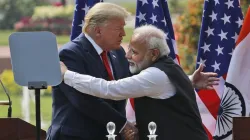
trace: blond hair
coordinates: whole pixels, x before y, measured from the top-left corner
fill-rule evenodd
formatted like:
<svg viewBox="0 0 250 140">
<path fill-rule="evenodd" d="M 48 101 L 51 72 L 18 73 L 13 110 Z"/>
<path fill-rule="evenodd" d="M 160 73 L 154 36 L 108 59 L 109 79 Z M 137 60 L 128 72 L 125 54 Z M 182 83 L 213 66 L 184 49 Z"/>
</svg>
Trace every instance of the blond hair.
<svg viewBox="0 0 250 140">
<path fill-rule="evenodd" d="M 105 25 L 105 23 L 111 19 L 118 18 L 124 19 L 125 20 L 130 14 L 126 9 L 118 5 L 110 3 L 106 3 L 102 2 L 103 3 L 98 3 L 93 6 L 88 12 L 85 16 L 84 21 L 85 22 L 83 28 L 83 32 L 87 33 L 86 32 L 87 27 L 88 28 L 91 30 L 96 26 L 101 25 Z"/>
</svg>

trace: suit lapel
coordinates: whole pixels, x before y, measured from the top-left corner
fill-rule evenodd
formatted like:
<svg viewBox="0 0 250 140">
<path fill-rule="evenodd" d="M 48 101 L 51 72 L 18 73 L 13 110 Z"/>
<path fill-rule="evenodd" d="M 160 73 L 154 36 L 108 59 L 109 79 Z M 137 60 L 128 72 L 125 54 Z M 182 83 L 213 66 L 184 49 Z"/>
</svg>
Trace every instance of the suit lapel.
<svg viewBox="0 0 250 140">
<path fill-rule="evenodd" d="M 116 53 L 114 51 L 110 51 L 109 54 L 108 53 L 110 59 L 113 71 L 114 79 L 118 79 L 117 75 L 117 71 L 118 73 L 120 71 L 119 62 L 117 58 L 118 57 Z"/>
<path fill-rule="evenodd" d="M 102 78 L 103 78 L 107 77 L 107 73 L 104 65 L 100 57 L 100 56 L 96 51 L 92 45 L 91 44 L 91 48 L 92 48 L 90 52 L 89 53 L 92 58 L 93 61 L 91 63 L 97 67 L 95 68 L 99 71 L 97 72 L 100 72 Z"/>
<path fill-rule="evenodd" d="M 99 54 L 97 52 L 94 47 L 85 36 L 86 35 L 82 34 L 79 36 L 81 39 L 81 44 L 82 42 L 81 48 L 82 46 L 84 50 L 88 53 L 88 57 L 90 57 L 92 65 L 95 65 L 96 69 L 97 71 L 98 69 L 98 73 L 102 74 L 99 76 L 103 78 L 106 77 L 107 77 L 106 70 L 103 64 Z"/>
<path fill-rule="evenodd" d="M 81 41 L 80 41 L 82 45 L 81 46 L 81 47 L 84 46 L 83 48 L 89 55 L 87 56 L 91 58 L 91 62 L 94 66 L 95 64 L 96 69 L 102 78 L 108 78 L 107 72 L 103 63 L 101 59 L 99 54 L 97 52 L 94 47 L 85 36 L 83 33 L 79 36 L 79 37 Z M 121 71 L 121 67 L 119 67 L 118 55 L 117 54 L 115 51 L 109 51 L 108 56 L 110 60 L 112 67 L 114 79 L 118 79 L 119 72 Z"/>
</svg>

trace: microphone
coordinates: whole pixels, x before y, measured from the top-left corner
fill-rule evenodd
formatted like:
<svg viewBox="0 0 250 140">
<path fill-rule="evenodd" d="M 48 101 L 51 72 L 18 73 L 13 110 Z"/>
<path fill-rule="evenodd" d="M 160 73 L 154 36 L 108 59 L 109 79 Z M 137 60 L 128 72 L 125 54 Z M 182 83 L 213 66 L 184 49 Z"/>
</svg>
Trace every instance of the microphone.
<svg viewBox="0 0 250 140">
<path fill-rule="evenodd" d="M 6 89 L 4 85 L 1 80 L 0 78 L 0 83 L 4 90 L 4 91 L 8 98 L 8 102 L 7 103 L 3 103 L 3 105 L 9 105 L 8 112 L 8 117 L 11 118 L 12 112 L 12 102 L 10 98 L 9 94 Z"/>
</svg>

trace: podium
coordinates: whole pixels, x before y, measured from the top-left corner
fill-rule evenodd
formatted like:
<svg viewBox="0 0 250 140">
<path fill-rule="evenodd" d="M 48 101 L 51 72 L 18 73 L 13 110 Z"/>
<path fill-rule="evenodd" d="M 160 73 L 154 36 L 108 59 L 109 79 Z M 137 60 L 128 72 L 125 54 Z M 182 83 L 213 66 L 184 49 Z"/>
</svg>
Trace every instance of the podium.
<svg viewBox="0 0 250 140">
<path fill-rule="evenodd" d="M 0 140 L 36 140 L 36 128 L 35 126 L 28 123 L 18 118 L 0 118 Z M 46 132 L 43 130 L 41 130 L 41 140 L 45 140 L 46 138 Z"/>
<path fill-rule="evenodd" d="M 233 140 L 250 140 L 250 117 L 234 117 L 233 120 Z"/>
</svg>

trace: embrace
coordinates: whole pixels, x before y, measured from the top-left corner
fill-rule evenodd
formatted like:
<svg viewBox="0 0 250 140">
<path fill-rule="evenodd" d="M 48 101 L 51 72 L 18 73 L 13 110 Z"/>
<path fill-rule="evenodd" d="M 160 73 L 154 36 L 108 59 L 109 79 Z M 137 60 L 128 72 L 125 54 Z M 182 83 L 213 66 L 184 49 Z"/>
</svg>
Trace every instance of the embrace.
<svg viewBox="0 0 250 140">
<path fill-rule="evenodd" d="M 204 66 L 202 64 L 189 78 L 184 72 L 168 55 L 170 51 L 165 39 L 165 32 L 152 25 L 144 25 L 135 29 L 129 44 L 128 50 L 126 53 L 120 45 L 125 32 L 124 30 L 125 20 L 129 13 L 123 8 L 117 5 L 108 3 L 98 3 L 90 9 L 85 18 L 85 23 L 83 29 L 83 33 L 74 40 L 64 45 L 59 52 L 63 81 L 59 86 L 53 87 L 53 115 L 52 124 L 48 131 L 47 140 L 105 140 L 107 135 L 106 124 L 111 121 L 116 124 L 116 129 L 117 139 L 122 140 L 146 140 L 148 133 L 148 123 L 152 121 L 157 124 L 157 140 L 181 140 L 185 139 L 196 140 L 207 140 L 208 138 L 203 126 L 197 104 L 194 88 L 213 89 L 212 85 L 217 85 L 218 78 L 216 73 L 206 73 L 202 72 Z M 125 111 L 126 99 L 135 97 L 135 103 L 136 125 L 126 120 Z"/>
</svg>

